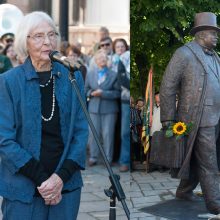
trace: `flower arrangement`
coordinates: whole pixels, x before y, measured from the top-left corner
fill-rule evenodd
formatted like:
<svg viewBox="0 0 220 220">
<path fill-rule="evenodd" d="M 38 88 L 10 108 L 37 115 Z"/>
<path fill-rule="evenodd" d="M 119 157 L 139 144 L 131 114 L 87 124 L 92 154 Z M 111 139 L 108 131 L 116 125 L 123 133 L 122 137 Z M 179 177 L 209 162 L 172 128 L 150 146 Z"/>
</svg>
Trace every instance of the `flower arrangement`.
<svg viewBox="0 0 220 220">
<path fill-rule="evenodd" d="M 186 124 L 183 122 L 178 122 L 174 124 L 171 124 L 166 131 L 165 136 L 167 137 L 171 137 L 175 135 L 177 140 L 181 138 L 186 135 L 189 135 L 189 133 L 191 130 L 193 126 L 193 123 L 191 122 L 187 124 Z"/>
</svg>

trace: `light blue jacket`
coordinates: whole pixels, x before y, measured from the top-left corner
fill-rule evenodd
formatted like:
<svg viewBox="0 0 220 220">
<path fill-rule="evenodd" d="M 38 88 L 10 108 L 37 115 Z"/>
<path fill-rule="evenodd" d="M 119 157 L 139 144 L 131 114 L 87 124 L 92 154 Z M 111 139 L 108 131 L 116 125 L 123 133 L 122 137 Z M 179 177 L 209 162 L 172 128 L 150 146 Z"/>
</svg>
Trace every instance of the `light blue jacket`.
<svg viewBox="0 0 220 220">
<path fill-rule="evenodd" d="M 107 73 L 106 74 L 106 78 L 104 82 L 99 85 L 98 82 L 98 72 L 94 71 L 89 71 L 87 75 L 86 74 L 85 86 L 85 90 L 87 98 L 87 100 L 89 100 L 88 106 L 88 110 L 90 113 L 103 114 L 117 113 L 119 111 L 119 107 L 118 100 L 120 97 L 120 90 L 117 80 L 117 73 L 108 69 Z M 99 97 L 91 97 L 91 93 L 95 90 L 98 90 L 96 89 L 101 89 L 103 94 Z"/>
<path fill-rule="evenodd" d="M 24 64 L 12 69 L 5 73 L 0 75 L 0 165 L 0 195 L 11 200 L 19 200 L 25 202 L 31 202 L 35 191 L 35 185 L 31 180 L 16 172 L 33 157 L 39 159 L 40 154 L 41 140 L 41 96 L 39 84 L 39 78 L 32 65 L 31 61 L 28 57 Z M 71 159 L 78 163 L 83 170 L 85 166 L 86 148 L 88 132 L 88 128 L 86 120 L 75 92 L 68 78 L 68 70 L 59 63 L 53 63 L 52 68 L 52 74 L 55 75 L 55 93 L 60 111 L 61 134 L 63 139 L 64 147 L 64 151 L 56 171 L 59 169 L 65 159 Z M 82 180 L 80 171 L 77 171 L 72 177 L 64 186 L 64 190 L 72 190 L 82 186 Z M 80 72 L 76 72 L 75 76 L 83 98 L 85 99 L 83 79 Z"/>
</svg>

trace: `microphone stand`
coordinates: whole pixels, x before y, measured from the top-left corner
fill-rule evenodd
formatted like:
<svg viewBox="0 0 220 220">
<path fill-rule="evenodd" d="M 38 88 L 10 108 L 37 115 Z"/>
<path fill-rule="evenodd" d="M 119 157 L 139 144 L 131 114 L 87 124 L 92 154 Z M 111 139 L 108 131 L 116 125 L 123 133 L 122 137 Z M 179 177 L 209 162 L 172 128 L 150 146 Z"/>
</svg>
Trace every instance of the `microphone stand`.
<svg viewBox="0 0 220 220">
<path fill-rule="evenodd" d="M 99 140 L 97 132 L 90 117 L 89 113 L 80 93 L 80 91 L 76 81 L 75 74 L 74 74 L 77 69 L 78 68 L 71 68 L 69 65 L 69 71 L 70 69 L 69 75 L 69 79 L 74 88 L 84 113 L 86 117 L 90 127 L 100 151 L 104 161 L 105 165 L 106 166 L 109 173 L 109 179 L 111 183 L 111 185 L 109 189 L 105 189 L 104 191 L 106 195 L 106 196 L 110 198 L 109 220 L 116 220 L 116 198 L 120 201 L 122 205 L 128 219 L 130 219 L 130 213 L 125 200 L 126 197 L 119 180 L 120 180 L 120 176 L 115 174 L 114 174 L 108 161 L 106 155 L 102 146 Z"/>
</svg>

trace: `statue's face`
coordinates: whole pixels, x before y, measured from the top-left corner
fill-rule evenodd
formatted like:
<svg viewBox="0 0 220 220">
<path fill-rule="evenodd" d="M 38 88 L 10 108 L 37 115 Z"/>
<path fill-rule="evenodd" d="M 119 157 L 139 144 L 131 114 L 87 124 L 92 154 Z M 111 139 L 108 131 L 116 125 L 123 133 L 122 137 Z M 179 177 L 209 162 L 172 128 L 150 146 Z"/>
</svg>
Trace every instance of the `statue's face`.
<svg viewBox="0 0 220 220">
<path fill-rule="evenodd" d="M 203 40 L 204 46 L 209 47 L 207 48 L 212 48 L 216 47 L 218 39 L 218 32 L 215 30 L 206 30 L 202 31 L 203 33 Z"/>
</svg>

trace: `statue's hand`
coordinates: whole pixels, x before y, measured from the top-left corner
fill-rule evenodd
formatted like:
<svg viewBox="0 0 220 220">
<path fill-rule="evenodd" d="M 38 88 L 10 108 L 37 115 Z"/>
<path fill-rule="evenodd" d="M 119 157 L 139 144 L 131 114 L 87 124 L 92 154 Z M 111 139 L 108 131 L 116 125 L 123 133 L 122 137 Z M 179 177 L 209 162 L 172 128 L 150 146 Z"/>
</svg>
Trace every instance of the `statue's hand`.
<svg viewBox="0 0 220 220">
<path fill-rule="evenodd" d="M 166 121 L 162 122 L 162 125 L 163 129 L 168 129 L 169 126 L 175 122 L 173 121 Z"/>
</svg>

